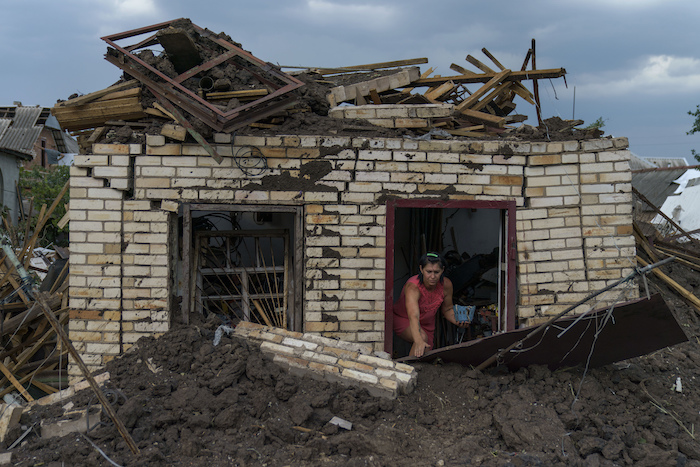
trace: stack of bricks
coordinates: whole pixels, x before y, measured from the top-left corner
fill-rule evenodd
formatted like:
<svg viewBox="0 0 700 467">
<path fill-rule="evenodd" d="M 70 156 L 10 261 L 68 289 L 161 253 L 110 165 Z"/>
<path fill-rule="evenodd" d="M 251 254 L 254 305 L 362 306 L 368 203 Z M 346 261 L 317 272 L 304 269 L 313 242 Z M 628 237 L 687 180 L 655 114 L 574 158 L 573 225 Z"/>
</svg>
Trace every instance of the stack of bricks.
<svg viewBox="0 0 700 467">
<path fill-rule="evenodd" d="M 387 128 L 432 128 L 434 119 L 448 117 L 454 113 L 454 104 L 427 104 L 383 105 L 375 105 L 343 106 L 331 108 L 328 115 L 333 118 L 344 119 L 363 119 L 375 125 Z"/>
<path fill-rule="evenodd" d="M 412 366 L 392 361 L 387 354 L 374 352 L 372 346 L 321 337 L 313 334 L 293 332 L 279 328 L 260 325 L 248 322 L 240 322 L 235 329 L 235 335 L 249 339 L 260 343 L 260 351 L 271 356 L 274 362 L 288 368 L 290 372 L 302 376 L 310 376 L 317 379 L 366 388 L 372 395 L 394 399 L 397 395 L 410 393 L 415 387 L 417 376 L 416 370 Z"/>
<path fill-rule="evenodd" d="M 331 89 L 328 95 L 328 100 L 332 107 L 346 101 L 350 102 L 363 103 L 364 97 L 369 96 L 372 91 L 379 93 L 406 86 L 420 78 L 420 69 L 417 67 L 411 67 L 398 72 L 365 81 L 344 86 L 338 86 Z"/>
<path fill-rule="evenodd" d="M 245 205 L 302 206 L 303 254 L 301 258 L 304 277 L 294 280 L 303 290 L 303 331 L 352 342 L 369 343 L 378 351 L 384 347 L 387 199 L 509 202 L 516 205 L 518 276 L 517 311 L 521 324 L 533 324 L 631 272 L 635 256 L 632 229 L 632 197 L 626 138 L 562 142 L 424 141 L 396 138 L 301 136 L 236 136 L 215 134 L 213 146 L 223 159 L 219 165 L 200 145 L 174 143 L 161 136 L 147 136 L 146 145 L 95 144 L 92 155 L 77 156 L 71 171 L 71 273 L 70 278 L 71 336 L 91 364 L 98 366 L 128 348 L 139 336 L 167 331 L 178 289 L 172 289 L 173 274 L 177 267 L 177 211 L 182 203 L 221 203 Z M 615 290 L 600 296 L 598 307 L 639 296 L 634 287 L 621 296 Z M 245 159 L 261 153 L 266 165 L 257 173 L 244 172 Z"/>
</svg>

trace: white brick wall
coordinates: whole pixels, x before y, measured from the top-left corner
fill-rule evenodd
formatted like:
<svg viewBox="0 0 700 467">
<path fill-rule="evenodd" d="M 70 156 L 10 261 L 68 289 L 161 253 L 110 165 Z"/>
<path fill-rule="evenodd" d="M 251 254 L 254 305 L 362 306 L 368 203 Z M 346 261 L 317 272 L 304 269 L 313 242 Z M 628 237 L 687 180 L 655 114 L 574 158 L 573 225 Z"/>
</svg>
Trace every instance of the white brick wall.
<svg viewBox="0 0 700 467">
<path fill-rule="evenodd" d="M 117 330 L 100 334 L 111 353 L 118 344 L 122 352 L 141 335 L 167 331 L 170 313 L 168 309 L 169 245 L 168 219 L 182 202 L 227 202 L 239 204 L 305 204 L 305 243 L 304 323 L 306 331 L 346 339 L 370 342 L 379 349 L 383 344 L 386 204 L 381 200 L 387 195 L 416 199 L 436 199 L 448 187 L 454 189 L 447 199 L 515 200 L 517 208 L 519 291 L 518 313 L 521 319 L 535 319 L 573 302 L 597 286 L 622 277 L 630 266 L 625 257 L 635 258 L 631 224 L 631 178 L 625 139 L 555 143 L 527 143 L 436 141 L 303 136 L 276 137 L 236 137 L 235 145 L 260 145 L 273 174 L 299 177 L 304 165 L 321 157 L 320 148 L 334 148 L 324 159 L 332 163 L 332 171 L 318 183 L 320 190 L 275 190 L 274 184 L 264 189 L 245 189 L 249 182 L 227 156 L 219 166 L 197 145 L 171 144 L 156 138 L 144 150 L 132 145 L 94 145 L 95 155 L 80 155 L 71 169 L 71 307 L 77 310 L 120 313 Z M 71 319 L 71 329 L 76 332 L 97 317 Z M 146 309 L 152 312 L 145 322 L 134 314 Z M 125 199 L 128 186 L 134 186 L 134 199 Z M 338 321 L 324 322 L 323 314 L 333 314 Z M 231 154 L 229 144 L 223 145 L 220 154 Z M 333 251 L 333 258 L 324 257 L 324 247 Z M 325 235 L 321 225 L 338 236 Z"/>
</svg>

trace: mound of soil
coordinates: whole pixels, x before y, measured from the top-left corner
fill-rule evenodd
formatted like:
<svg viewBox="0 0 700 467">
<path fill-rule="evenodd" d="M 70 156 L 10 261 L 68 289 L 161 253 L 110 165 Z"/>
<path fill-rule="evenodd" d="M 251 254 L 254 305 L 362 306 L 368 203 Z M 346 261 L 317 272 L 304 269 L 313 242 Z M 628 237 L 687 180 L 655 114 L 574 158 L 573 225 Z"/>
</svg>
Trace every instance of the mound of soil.
<svg viewBox="0 0 700 467">
<path fill-rule="evenodd" d="M 413 393 L 391 400 L 372 397 L 364 390 L 292 376 L 262 355 L 255 344 L 225 336 L 217 347 L 212 345 L 217 321 L 177 327 L 161 338 L 140 340 L 135 350 L 107 364 L 112 377 L 107 386 L 124 397 L 115 397 L 118 414 L 142 452 L 136 457 L 104 415 L 104 424 L 87 435 L 115 463 L 127 466 L 175 466 L 264 465 L 425 466 L 648 465 L 700 466 L 700 447 L 693 428 L 700 423 L 698 321 L 695 310 L 650 276 L 650 292 L 660 291 L 692 340 L 684 344 L 599 369 L 574 368 L 552 372 L 539 365 L 511 373 L 497 367 L 483 373 L 454 364 L 417 364 L 418 384 Z M 62 438 L 41 439 L 32 433 L 14 451 L 13 465 L 80 466 L 112 465 L 81 435 L 69 435 Z M 664 271 L 695 294 L 700 286 L 700 274 L 679 264 L 664 266 Z M 21 423 L 25 428 L 47 416 L 55 416 L 62 402 L 24 414 Z M 78 408 L 97 403 L 88 389 L 70 399 Z M 353 423 L 349 431 L 328 422 L 335 416 Z M 7 446 L 25 431 L 20 426 L 7 435 Z M 672 389 L 678 377 L 682 380 L 682 393 Z"/>
</svg>

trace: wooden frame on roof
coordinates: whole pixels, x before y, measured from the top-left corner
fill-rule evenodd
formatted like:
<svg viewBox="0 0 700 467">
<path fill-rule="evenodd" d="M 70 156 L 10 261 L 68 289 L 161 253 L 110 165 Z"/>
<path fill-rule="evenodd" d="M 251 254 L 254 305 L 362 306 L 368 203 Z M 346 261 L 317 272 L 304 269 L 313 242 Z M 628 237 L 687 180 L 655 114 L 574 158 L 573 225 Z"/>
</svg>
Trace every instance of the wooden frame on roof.
<svg viewBox="0 0 700 467">
<path fill-rule="evenodd" d="M 295 100 L 288 97 L 281 100 L 277 98 L 303 85 L 301 81 L 278 70 L 272 65 L 259 59 L 243 49 L 192 23 L 189 23 L 200 36 L 210 43 L 209 50 L 214 52 L 213 59 L 192 67 L 172 78 L 157 70 L 133 53 L 138 49 L 158 43 L 158 32 L 186 20 L 182 18 L 141 28 L 102 37 L 114 50 L 108 50 L 105 59 L 156 91 L 175 105 L 199 118 L 217 131 L 230 132 L 260 118 L 260 116 L 289 107 Z M 269 94 L 230 110 L 223 110 L 207 101 L 181 84 L 183 81 L 223 63 L 231 64 L 250 73 L 263 84 L 273 90 Z M 134 45 L 122 47 L 115 42 L 151 32 L 156 33 Z"/>
</svg>

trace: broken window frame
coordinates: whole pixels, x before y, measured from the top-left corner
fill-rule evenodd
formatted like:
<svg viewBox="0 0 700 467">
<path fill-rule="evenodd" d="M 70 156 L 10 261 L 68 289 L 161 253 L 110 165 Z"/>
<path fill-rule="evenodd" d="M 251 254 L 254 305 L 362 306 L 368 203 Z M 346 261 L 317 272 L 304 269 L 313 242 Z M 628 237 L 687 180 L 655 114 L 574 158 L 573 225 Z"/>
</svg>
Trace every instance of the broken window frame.
<svg viewBox="0 0 700 467">
<path fill-rule="evenodd" d="M 505 235 L 504 247 L 501 252 L 499 271 L 503 270 L 503 263 L 505 263 L 505 282 L 499 293 L 504 294 L 500 299 L 503 306 L 499 313 L 499 331 L 509 331 L 515 329 L 516 321 L 516 299 L 517 293 L 516 260 L 517 256 L 516 233 L 516 200 L 488 201 L 484 200 L 446 201 L 436 200 L 394 199 L 386 202 L 386 243 L 385 308 L 385 330 L 384 347 L 385 351 L 391 354 L 393 350 L 393 318 L 394 292 L 395 228 L 396 210 L 401 208 L 438 209 L 493 209 L 500 210 L 502 214 L 502 222 L 501 235 Z"/>
<path fill-rule="evenodd" d="M 285 328 L 288 327 L 290 267 L 292 260 L 289 248 L 289 230 L 285 229 L 263 230 L 195 231 L 195 263 L 194 268 L 196 272 L 193 304 L 196 311 L 203 314 L 205 306 L 203 302 L 220 303 L 213 306 L 223 312 L 223 303 L 228 309 L 232 303 L 243 312 L 239 319 Z M 230 255 L 234 251 L 232 243 L 244 243 L 251 238 L 254 245 L 252 253 L 247 251 L 251 265 L 234 265 Z M 222 241 L 226 254 L 218 258 L 207 257 L 206 250 L 213 254 L 210 244 L 215 239 Z M 273 240 L 283 240 L 283 264 L 276 264 L 272 250 Z M 268 239 L 270 245 L 271 259 L 269 263 L 265 261 L 265 253 L 261 246 L 263 239 Z M 222 287 L 227 292 L 223 294 L 205 294 L 204 290 Z M 278 277 L 282 275 L 282 288 L 278 287 Z"/>
<path fill-rule="evenodd" d="M 192 213 L 198 211 L 247 212 L 289 213 L 294 215 L 294 225 L 290 235 L 290 255 L 295 259 L 290 267 L 288 307 L 289 309 L 288 330 L 300 332 L 303 330 L 303 260 L 303 206 L 267 205 L 244 205 L 193 203 L 183 204 L 183 281 L 182 322 L 188 325 L 190 314 L 195 312 L 194 304 L 196 281 L 194 254 L 194 241 L 195 233 L 192 223 Z M 261 229 L 260 233 L 266 232 L 265 228 Z"/>
</svg>

